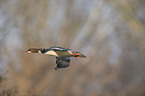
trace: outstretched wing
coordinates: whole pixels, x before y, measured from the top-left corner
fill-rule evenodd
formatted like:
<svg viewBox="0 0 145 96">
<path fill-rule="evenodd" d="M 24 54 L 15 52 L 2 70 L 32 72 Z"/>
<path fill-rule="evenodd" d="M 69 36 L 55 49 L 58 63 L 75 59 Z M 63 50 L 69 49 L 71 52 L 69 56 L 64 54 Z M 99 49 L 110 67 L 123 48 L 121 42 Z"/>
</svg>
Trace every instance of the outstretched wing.
<svg viewBox="0 0 145 96">
<path fill-rule="evenodd" d="M 56 63 L 57 65 L 55 69 L 56 70 L 60 68 L 65 68 L 69 66 L 70 64 L 70 60 L 71 62 L 70 57 L 56 57 Z"/>
<path fill-rule="evenodd" d="M 69 49 L 64 48 L 60 47 L 56 47 L 54 46 L 52 47 L 51 47 L 47 49 L 43 48 L 39 49 L 41 52 L 42 53 L 44 54 L 49 51 L 52 50 L 59 52 L 59 51 L 64 52 L 68 50 L 71 50 Z"/>
<path fill-rule="evenodd" d="M 58 47 L 52 46 L 54 47 L 50 47 L 49 50 L 60 51 L 66 51 L 71 49 L 61 48 L 63 47 Z"/>
</svg>

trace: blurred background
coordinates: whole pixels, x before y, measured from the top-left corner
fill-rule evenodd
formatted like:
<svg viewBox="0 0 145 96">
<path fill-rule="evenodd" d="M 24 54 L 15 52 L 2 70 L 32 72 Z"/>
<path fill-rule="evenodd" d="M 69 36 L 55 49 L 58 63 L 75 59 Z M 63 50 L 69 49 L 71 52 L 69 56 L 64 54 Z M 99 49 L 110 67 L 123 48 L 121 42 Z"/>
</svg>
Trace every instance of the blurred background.
<svg viewBox="0 0 145 96">
<path fill-rule="evenodd" d="M 145 96 L 145 0 L 0 0 L 0 96 Z M 81 52 L 87 56 L 87 59 L 72 58 L 71 65 L 67 68 L 58 70 L 54 70 L 55 64 L 55 57 L 38 54 L 24 54 L 21 52 L 30 48 L 48 48 L 52 46 L 58 46 L 72 49 Z"/>
</svg>

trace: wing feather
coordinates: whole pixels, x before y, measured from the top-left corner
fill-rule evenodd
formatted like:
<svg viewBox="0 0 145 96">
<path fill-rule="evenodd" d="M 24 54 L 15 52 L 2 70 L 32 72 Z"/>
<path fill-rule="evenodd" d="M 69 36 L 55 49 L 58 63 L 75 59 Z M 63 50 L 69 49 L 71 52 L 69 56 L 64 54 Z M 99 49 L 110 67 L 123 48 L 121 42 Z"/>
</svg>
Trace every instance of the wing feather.
<svg viewBox="0 0 145 96">
<path fill-rule="evenodd" d="M 56 63 L 57 65 L 55 69 L 57 70 L 57 69 L 61 68 L 65 68 L 69 66 L 70 64 L 70 60 L 71 62 L 70 57 L 56 57 Z"/>
<path fill-rule="evenodd" d="M 54 47 L 50 47 L 49 50 L 60 51 L 66 51 L 71 49 L 61 48 L 63 47 L 58 47 L 52 46 Z"/>
</svg>

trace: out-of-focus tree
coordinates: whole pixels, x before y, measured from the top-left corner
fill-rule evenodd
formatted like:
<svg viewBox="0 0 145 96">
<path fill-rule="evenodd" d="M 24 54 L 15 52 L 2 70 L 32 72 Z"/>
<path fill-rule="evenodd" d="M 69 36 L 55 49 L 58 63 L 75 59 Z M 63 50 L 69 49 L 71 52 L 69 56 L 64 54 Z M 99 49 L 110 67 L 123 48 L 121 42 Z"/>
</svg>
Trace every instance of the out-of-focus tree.
<svg viewBox="0 0 145 96">
<path fill-rule="evenodd" d="M 22 0 L 0 0 L 0 76 L 8 78 L 6 79 L 0 79 L 0 95 L 17 96 L 88 96 L 144 96 L 145 80 L 144 72 L 145 68 L 145 52 L 144 54 L 145 46 L 145 26 L 145 0 Z M 54 69 L 55 59 L 52 57 L 40 54 L 24 54 L 20 51 L 33 47 L 39 47 L 48 48 L 52 46 L 59 46 L 73 49 L 74 50 L 78 50 L 87 55 L 86 59 L 72 59 L 71 66 L 65 69 L 61 69 L 56 71 Z M 1 74 L 4 72 L 8 74 Z"/>
</svg>

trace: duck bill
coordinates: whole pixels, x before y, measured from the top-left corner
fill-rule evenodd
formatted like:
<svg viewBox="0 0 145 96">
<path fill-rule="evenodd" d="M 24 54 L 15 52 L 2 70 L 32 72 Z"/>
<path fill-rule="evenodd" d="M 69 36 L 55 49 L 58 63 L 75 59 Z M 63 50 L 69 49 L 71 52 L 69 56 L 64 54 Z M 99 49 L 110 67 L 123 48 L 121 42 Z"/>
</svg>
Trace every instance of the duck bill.
<svg viewBox="0 0 145 96">
<path fill-rule="evenodd" d="M 21 51 L 24 53 L 32 53 L 32 52 L 27 50 L 25 51 Z"/>
<path fill-rule="evenodd" d="M 24 53 L 28 53 L 27 49 L 26 51 L 21 51 Z"/>
</svg>

